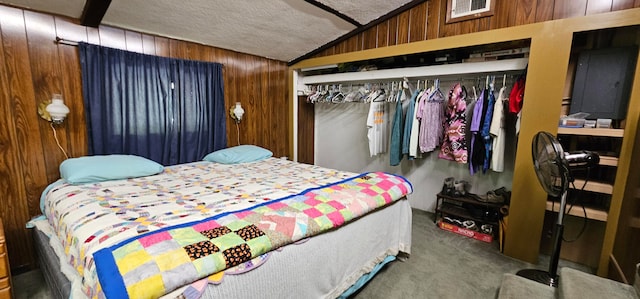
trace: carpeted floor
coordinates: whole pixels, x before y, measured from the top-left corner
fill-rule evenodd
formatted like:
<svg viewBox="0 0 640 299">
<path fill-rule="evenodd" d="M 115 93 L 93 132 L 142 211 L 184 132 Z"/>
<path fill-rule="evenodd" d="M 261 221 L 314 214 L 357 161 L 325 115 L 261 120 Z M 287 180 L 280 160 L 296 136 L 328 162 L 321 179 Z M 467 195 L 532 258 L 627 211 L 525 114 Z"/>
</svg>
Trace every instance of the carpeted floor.
<svg viewBox="0 0 640 299">
<path fill-rule="evenodd" d="M 503 273 L 515 273 L 522 268 L 534 268 L 547 269 L 548 258 L 540 258 L 540 266 L 530 264 L 505 256 L 499 252 L 497 242 L 491 243 L 486 243 L 439 229 L 433 222 L 434 214 L 414 209 L 413 214 L 412 248 L 410 258 L 405 262 L 395 262 L 388 265 L 364 288 L 357 294 L 356 298 L 495 298 L 501 283 Z M 577 264 L 561 261 L 559 266 L 567 266 L 577 268 L 584 271 L 592 272 L 592 270 Z"/>
<path fill-rule="evenodd" d="M 504 273 L 514 273 L 523 268 L 547 268 L 548 259 L 541 257 L 539 266 L 522 262 L 503 255 L 499 252 L 497 243 L 486 243 L 438 229 L 433 221 L 434 214 L 413 209 L 412 252 L 410 258 L 404 262 L 392 262 L 379 272 L 377 276 L 353 297 L 356 298 L 495 298 Z M 32 298 L 37 299 L 52 298 L 47 288 L 41 273 L 36 270 L 13 277 L 14 298 Z M 580 265 L 560 260 L 560 265 L 575 268 L 590 273 L 594 270 Z"/>
</svg>

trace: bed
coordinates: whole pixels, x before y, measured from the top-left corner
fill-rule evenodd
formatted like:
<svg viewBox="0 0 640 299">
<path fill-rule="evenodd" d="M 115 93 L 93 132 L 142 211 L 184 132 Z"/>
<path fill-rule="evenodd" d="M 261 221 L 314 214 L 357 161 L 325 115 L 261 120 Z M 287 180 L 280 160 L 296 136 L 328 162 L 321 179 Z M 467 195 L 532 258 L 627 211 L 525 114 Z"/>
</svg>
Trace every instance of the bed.
<svg viewBox="0 0 640 299">
<path fill-rule="evenodd" d="M 412 192 L 412 185 L 400 176 L 379 172 L 359 174 L 341 171 L 274 158 L 266 158 L 255 162 L 227 164 L 204 161 L 171 166 L 154 175 L 79 184 L 61 180 L 48 187 L 43 194 L 41 205 L 44 216 L 31 222 L 37 229 L 33 236 L 46 280 L 56 297 L 133 298 L 255 298 L 285 298 L 289 297 L 330 298 L 349 295 L 386 263 L 398 256 L 409 256 L 411 241 L 411 210 L 406 196 Z"/>
</svg>

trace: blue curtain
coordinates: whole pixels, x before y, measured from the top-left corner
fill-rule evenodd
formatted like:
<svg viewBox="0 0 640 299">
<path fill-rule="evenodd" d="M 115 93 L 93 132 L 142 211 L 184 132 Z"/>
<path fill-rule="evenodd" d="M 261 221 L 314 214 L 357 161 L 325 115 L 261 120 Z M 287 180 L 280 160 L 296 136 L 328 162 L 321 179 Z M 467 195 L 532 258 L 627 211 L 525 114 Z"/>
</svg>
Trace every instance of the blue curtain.
<svg viewBox="0 0 640 299">
<path fill-rule="evenodd" d="M 131 154 L 146 157 L 165 165 L 172 165 L 200 160 L 209 152 L 226 147 L 226 130 L 222 65 L 215 63 L 184 60 L 154 56 L 98 46 L 79 42 L 83 89 L 89 144 L 89 154 Z"/>
</svg>

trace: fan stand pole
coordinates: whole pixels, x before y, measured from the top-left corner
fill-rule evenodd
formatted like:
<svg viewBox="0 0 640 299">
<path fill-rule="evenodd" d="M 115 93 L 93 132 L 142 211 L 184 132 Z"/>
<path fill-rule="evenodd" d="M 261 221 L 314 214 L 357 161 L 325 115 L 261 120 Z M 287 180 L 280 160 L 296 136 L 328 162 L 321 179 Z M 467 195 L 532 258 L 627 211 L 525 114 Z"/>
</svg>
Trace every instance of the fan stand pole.
<svg viewBox="0 0 640 299">
<path fill-rule="evenodd" d="M 548 272 L 536 269 L 524 269 L 517 272 L 517 275 L 528 279 L 533 280 L 552 287 L 557 287 L 558 285 L 559 278 L 557 274 L 557 270 L 562 242 L 563 228 L 563 221 L 565 210 L 567 193 L 566 191 L 562 194 L 556 223 L 554 227 L 553 242 L 553 250 L 550 261 Z"/>
</svg>

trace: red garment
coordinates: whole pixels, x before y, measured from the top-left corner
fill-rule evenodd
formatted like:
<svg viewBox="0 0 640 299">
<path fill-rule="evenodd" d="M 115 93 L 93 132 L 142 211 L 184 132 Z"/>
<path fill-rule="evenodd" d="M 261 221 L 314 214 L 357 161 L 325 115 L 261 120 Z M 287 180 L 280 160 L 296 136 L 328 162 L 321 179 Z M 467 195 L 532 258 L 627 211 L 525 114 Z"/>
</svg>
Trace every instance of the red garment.
<svg viewBox="0 0 640 299">
<path fill-rule="evenodd" d="M 520 76 L 514 84 L 511 90 L 509 98 L 509 112 L 516 114 L 520 112 L 522 108 L 524 94 L 525 88 L 525 78 Z"/>
</svg>

